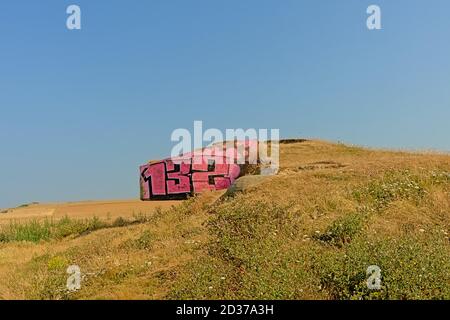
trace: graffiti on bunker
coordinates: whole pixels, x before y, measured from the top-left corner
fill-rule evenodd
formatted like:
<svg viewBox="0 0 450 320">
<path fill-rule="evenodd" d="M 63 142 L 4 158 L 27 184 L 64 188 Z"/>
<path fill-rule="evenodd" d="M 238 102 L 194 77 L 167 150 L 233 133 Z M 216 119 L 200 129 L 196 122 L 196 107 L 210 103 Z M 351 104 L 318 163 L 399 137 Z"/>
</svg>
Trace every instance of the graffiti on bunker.
<svg viewBox="0 0 450 320">
<path fill-rule="evenodd" d="M 196 151 L 184 154 L 180 156 L 157 161 L 152 161 L 140 167 L 140 180 L 141 200 L 159 200 L 185 198 L 189 195 L 203 192 L 209 190 L 220 190 L 229 188 L 239 176 L 243 174 L 242 165 L 251 162 L 251 146 L 257 145 L 257 142 L 247 141 L 245 143 L 239 144 L 234 144 L 231 148 L 224 145 L 215 146 L 202 149 L 201 152 Z M 256 153 L 252 154 L 257 157 Z"/>
</svg>

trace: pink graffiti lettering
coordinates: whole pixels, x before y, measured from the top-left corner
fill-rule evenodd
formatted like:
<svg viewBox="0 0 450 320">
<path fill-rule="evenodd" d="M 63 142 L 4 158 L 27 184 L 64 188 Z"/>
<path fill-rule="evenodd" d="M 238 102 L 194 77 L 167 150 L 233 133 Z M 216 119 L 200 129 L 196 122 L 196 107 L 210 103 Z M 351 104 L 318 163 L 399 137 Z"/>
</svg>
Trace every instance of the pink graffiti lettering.
<svg viewBox="0 0 450 320">
<path fill-rule="evenodd" d="M 243 159 L 248 163 L 250 154 L 250 147 L 257 142 L 251 141 L 246 141 L 240 144 L 235 143 L 230 147 L 224 144 L 218 145 L 193 152 L 187 153 L 179 157 L 166 159 L 155 162 L 151 162 L 140 167 L 140 174 L 141 196 L 141 200 L 164 199 L 170 199 L 184 197 L 192 194 L 199 193 L 209 190 L 220 190 L 229 188 L 241 174 L 241 167 L 236 160 Z"/>
</svg>

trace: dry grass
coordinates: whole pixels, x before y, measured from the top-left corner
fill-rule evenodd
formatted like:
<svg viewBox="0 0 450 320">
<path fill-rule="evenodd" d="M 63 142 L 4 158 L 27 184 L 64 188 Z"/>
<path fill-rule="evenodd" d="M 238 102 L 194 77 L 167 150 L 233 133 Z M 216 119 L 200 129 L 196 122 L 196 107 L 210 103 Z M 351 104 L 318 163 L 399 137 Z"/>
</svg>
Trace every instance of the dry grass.
<svg viewBox="0 0 450 320">
<path fill-rule="evenodd" d="M 167 209 L 179 203 L 176 201 L 168 201 L 146 202 L 138 200 L 114 200 L 112 201 L 86 201 L 82 202 L 45 204 L 35 203 L 21 205 L 16 208 L 4 209 L 4 213 L 0 213 L 0 225 L 8 224 L 12 221 L 22 222 L 26 222 L 30 220 L 42 220 L 51 219 L 56 221 L 67 216 L 74 219 L 89 219 L 95 216 L 102 220 L 110 222 L 120 217 L 125 218 L 131 218 L 137 214 L 150 212 L 159 207 Z"/>
<path fill-rule="evenodd" d="M 189 200 L 175 207 L 155 212 L 146 223 L 98 230 L 85 235 L 35 243 L 25 242 L 0 243 L 0 299 L 144 299 L 191 298 L 230 299 L 236 298 L 335 299 L 450 299 L 450 156 L 436 153 L 413 153 L 397 151 L 372 150 L 320 141 L 306 141 L 281 145 L 281 169 L 279 175 L 271 177 L 231 197 L 223 197 L 221 193 L 209 193 Z M 65 292 L 66 269 L 69 264 L 79 264 L 85 277 L 78 293 Z M 383 270 L 383 290 L 370 292 L 364 286 L 366 268 L 371 264 L 378 264 Z"/>
</svg>

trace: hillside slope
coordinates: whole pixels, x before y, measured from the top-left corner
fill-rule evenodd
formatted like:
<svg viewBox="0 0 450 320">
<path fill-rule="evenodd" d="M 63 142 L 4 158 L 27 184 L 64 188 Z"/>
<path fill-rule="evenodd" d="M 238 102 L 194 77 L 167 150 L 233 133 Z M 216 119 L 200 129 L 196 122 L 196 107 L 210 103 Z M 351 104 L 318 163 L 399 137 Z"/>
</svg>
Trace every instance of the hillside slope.
<svg viewBox="0 0 450 320">
<path fill-rule="evenodd" d="M 450 156 L 442 154 L 425 154 L 373 150 L 319 141 L 301 141 L 281 145 L 281 167 L 278 175 L 245 185 L 241 193 L 209 193 L 190 199 L 171 208 L 146 212 L 134 221 L 108 225 L 87 223 L 80 225 L 72 221 L 49 226 L 45 239 L 31 237 L 31 241 L 17 241 L 5 225 L 0 234 L 0 299 L 190 299 L 194 298 L 227 299 L 450 299 Z M 75 293 L 66 291 L 67 265 L 78 265 L 83 273 L 81 289 Z M 371 265 L 378 265 L 382 274 L 381 290 L 368 290 L 366 270 Z M 22 232 L 28 235 L 38 229 L 35 224 Z"/>
</svg>

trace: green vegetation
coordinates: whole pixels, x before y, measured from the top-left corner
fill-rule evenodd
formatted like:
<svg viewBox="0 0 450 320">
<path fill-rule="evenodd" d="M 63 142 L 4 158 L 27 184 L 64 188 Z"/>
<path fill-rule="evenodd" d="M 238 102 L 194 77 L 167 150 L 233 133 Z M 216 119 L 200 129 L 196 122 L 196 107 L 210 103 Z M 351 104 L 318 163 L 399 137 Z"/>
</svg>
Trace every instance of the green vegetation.
<svg viewBox="0 0 450 320">
<path fill-rule="evenodd" d="M 356 235 L 360 233 L 363 227 L 364 217 L 361 213 L 351 213 L 341 217 L 335 221 L 329 226 L 323 234 L 316 234 L 312 237 L 323 242 L 333 244 L 338 246 L 342 246 L 350 242 Z"/>
<path fill-rule="evenodd" d="M 426 181 L 419 176 L 412 174 L 409 170 L 404 171 L 389 171 L 381 178 L 375 179 L 360 189 L 355 191 L 354 195 L 356 199 L 362 202 L 366 201 L 370 204 L 377 210 L 382 210 L 392 202 L 397 200 L 404 199 L 414 201 L 417 205 L 426 194 L 425 185 Z"/>
<path fill-rule="evenodd" d="M 338 217 L 325 226 L 323 232 L 316 231 L 309 237 L 302 236 L 302 216 L 293 212 L 291 203 L 282 206 L 267 199 L 247 194 L 225 199 L 209 211 L 214 215 L 207 226 L 214 240 L 209 243 L 207 254 L 189 264 L 187 272 L 173 288 L 169 297 L 179 299 L 302 299 L 306 298 L 359 299 L 450 299 L 450 251 L 447 225 L 441 221 L 439 225 L 428 225 L 426 234 L 424 229 L 416 229 L 415 233 L 402 227 L 409 224 L 424 226 L 420 219 L 414 221 L 414 217 L 400 221 L 399 229 L 409 231 L 398 234 L 389 234 L 392 223 L 383 221 L 390 219 L 383 213 L 389 205 L 397 203 L 396 214 L 402 214 L 412 207 L 431 214 L 437 205 L 429 198 L 434 192 L 438 195 L 444 190 L 449 190 L 450 180 L 447 173 L 439 171 L 415 173 L 406 170 L 396 172 L 390 171 L 370 180 L 363 187 L 356 185 L 349 193 L 349 198 L 339 201 L 341 194 L 328 194 L 327 200 L 313 204 L 313 208 L 320 208 L 321 216 L 328 216 L 331 209 L 338 213 Z M 367 285 L 367 268 L 372 265 L 380 266 L 382 276 L 382 289 L 370 290 Z M 340 205 L 352 200 L 357 211 L 349 212 Z M 447 207 L 449 198 L 444 200 Z"/>
<path fill-rule="evenodd" d="M 114 227 L 122 227 L 138 223 L 143 223 L 147 221 L 146 217 L 142 215 L 138 215 L 133 220 L 129 220 L 119 217 L 109 224 L 95 217 L 88 219 L 80 220 L 72 219 L 67 216 L 59 220 L 44 219 L 43 221 L 33 220 L 22 223 L 18 222 L 12 222 L 8 225 L 0 227 L 0 242 L 7 242 L 24 241 L 35 242 L 61 239 L 70 236 L 75 236 L 84 235 L 99 229 Z"/>
<path fill-rule="evenodd" d="M 333 299 L 450 299 L 450 254 L 448 246 L 441 234 L 437 233 L 430 237 L 429 241 L 414 237 L 402 237 L 398 239 L 383 239 L 369 240 L 361 236 L 342 251 L 330 251 L 316 258 L 314 269 L 320 279 L 323 288 L 328 291 Z M 367 278 L 366 270 L 369 265 L 378 265 L 382 271 L 382 290 L 369 290 L 366 283 Z"/>
</svg>

